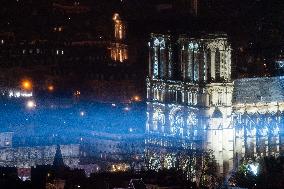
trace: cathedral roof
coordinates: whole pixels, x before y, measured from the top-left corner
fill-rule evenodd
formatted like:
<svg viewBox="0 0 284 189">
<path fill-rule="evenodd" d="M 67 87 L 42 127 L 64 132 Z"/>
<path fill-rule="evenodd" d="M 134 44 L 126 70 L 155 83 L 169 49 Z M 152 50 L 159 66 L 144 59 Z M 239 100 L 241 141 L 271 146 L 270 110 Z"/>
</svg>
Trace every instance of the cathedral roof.
<svg viewBox="0 0 284 189">
<path fill-rule="evenodd" d="M 284 102 L 284 77 L 262 77 L 258 78 L 248 78 L 238 79 L 234 81 L 234 85 L 233 102 L 235 104 L 256 103 L 263 103 L 280 102 Z"/>
</svg>

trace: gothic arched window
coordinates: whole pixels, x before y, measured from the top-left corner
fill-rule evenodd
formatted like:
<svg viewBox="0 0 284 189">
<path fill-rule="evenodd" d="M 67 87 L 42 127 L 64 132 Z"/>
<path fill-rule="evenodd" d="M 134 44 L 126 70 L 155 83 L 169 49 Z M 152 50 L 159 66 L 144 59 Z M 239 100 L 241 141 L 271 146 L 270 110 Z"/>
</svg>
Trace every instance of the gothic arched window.
<svg viewBox="0 0 284 189">
<path fill-rule="evenodd" d="M 221 65 L 219 64 L 221 64 L 220 59 L 220 53 L 219 49 L 216 49 L 215 58 L 215 66 L 216 80 L 220 80 L 221 76 L 220 78 L 220 69 Z"/>
</svg>

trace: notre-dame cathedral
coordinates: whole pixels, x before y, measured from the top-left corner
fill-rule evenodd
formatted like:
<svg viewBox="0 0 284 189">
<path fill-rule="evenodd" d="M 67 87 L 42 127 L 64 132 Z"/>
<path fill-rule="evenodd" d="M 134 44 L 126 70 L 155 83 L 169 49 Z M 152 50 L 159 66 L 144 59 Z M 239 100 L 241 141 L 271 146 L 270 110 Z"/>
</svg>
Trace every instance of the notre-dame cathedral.
<svg viewBox="0 0 284 189">
<path fill-rule="evenodd" d="M 174 146 L 186 149 L 197 149 L 212 150 L 216 159 L 220 173 L 227 174 L 237 166 L 242 158 L 256 158 L 268 155 L 281 155 L 284 150 L 283 142 L 284 138 L 284 119 L 283 115 L 284 105 L 284 78 L 280 77 L 247 78 L 235 80 L 231 80 L 231 46 L 226 34 L 210 34 L 193 38 L 187 35 L 176 36 L 157 34 L 152 34 L 149 44 L 149 74 L 147 80 L 147 117 L 146 130 L 148 135 L 147 142 L 150 163 L 153 168 L 170 168 L 175 166 L 174 159 L 174 151 L 167 153 Z M 156 152 L 152 151 L 157 147 L 163 147 L 164 151 Z M 160 165 L 155 167 L 155 163 Z"/>
</svg>

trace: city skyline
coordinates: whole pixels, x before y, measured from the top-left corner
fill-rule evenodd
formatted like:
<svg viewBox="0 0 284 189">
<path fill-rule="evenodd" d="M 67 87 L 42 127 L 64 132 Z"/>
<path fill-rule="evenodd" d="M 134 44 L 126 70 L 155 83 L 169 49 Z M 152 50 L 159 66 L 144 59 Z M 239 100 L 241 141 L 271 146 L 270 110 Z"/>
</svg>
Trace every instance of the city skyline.
<svg viewBox="0 0 284 189">
<path fill-rule="evenodd" d="M 239 0 L 108 0 L 48 0 L 15 0 L 4 2 L 0 9 L 0 188 L 45 188 L 49 189 L 94 188 L 110 189 L 115 188 L 142 189 L 175 188 L 249 188 L 253 189 L 282 188 L 284 143 L 284 46 L 283 17 L 284 3 L 279 0 Z"/>
</svg>

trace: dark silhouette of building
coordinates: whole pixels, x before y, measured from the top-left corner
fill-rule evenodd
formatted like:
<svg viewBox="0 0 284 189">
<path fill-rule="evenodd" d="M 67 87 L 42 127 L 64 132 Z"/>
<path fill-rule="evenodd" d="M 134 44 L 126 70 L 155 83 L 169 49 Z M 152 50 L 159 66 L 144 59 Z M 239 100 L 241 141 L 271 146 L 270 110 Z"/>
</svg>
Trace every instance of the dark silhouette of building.
<svg viewBox="0 0 284 189">
<path fill-rule="evenodd" d="M 61 152 L 60 145 L 57 145 L 56 149 L 55 158 L 54 156 L 53 166 L 56 168 L 60 168 L 65 166 Z"/>
</svg>

